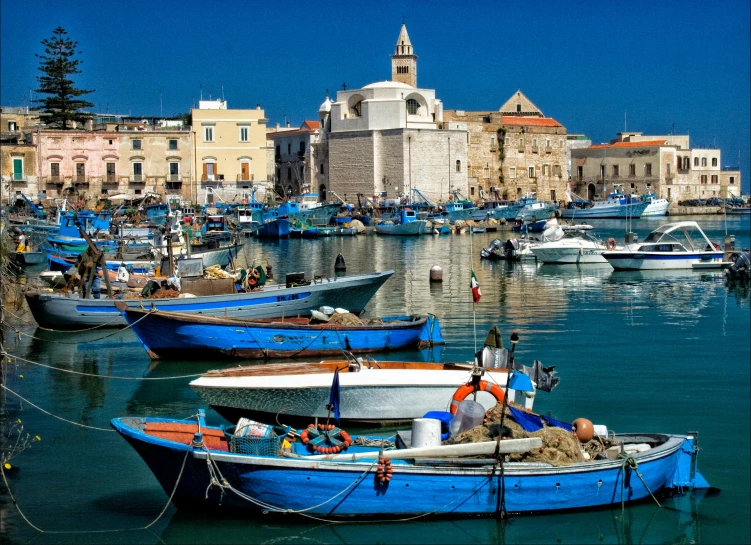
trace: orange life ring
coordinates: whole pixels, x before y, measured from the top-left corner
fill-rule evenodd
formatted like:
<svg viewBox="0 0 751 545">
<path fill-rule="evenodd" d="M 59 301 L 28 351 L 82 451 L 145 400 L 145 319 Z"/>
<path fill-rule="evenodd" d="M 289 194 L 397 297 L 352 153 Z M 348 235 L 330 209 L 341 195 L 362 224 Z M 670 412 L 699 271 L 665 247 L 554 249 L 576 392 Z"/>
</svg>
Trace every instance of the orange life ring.
<svg viewBox="0 0 751 545">
<path fill-rule="evenodd" d="M 607 239 L 606 245 L 606 249 L 609 251 L 615 250 L 616 246 L 616 240 L 612 237 Z"/>
<path fill-rule="evenodd" d="M 301 442 L 305 445 L 309 445 L 314 451 L 323 454 L 336 454 L 349 447 L 353 441 L 351 437 L 347 432 L 336 427 L 332 424 L 326 425 L 318 423 L 317 430 L 313 423 L 300 433 Z"/>
<path fill-rule="evenodd" d="M 466 399 L 466 397 L 475 391 L 474 385 L 470 382 L 468 382 L 457 389 L 452 399 L 450 410 L 451 414 L 454 415 L 458 408 L 458 404 Z M 504 390 L 497 384 L 483 380 L 479 382 L 477 391 L 486 391 L 493 395 L 498 403 L 502 403 L 505 397 Z"/>
</svg>

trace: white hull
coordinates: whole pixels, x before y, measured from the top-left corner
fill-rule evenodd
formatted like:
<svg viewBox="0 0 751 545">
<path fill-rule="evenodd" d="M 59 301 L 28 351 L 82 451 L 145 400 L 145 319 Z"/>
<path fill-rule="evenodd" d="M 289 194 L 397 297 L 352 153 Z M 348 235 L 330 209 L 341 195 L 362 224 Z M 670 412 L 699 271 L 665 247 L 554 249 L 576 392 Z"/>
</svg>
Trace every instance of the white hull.
<svg viewBox="0 0 751 545">
<path fill-rule="evenodd" d="M 400 421 L 423 417 L 428 411 L 447 411 L 457 388 L 469 380 L 472 366 L 468 364 L 466 369 L 448 370 L 436 365 L 436 369 L 368 369 L 365 365 L 359 373 L 340 373 L 340 413 L 342 419 L 367 422 Z M 300 374 L 277 374 L 261 376 L 212 377 L 205 375 L 189 383 L 209 405 L 260 413 L 276 414 L 283 410 L 285 415 L 299 417 L 326 417 L 333 374 L 329 372 Z M 505 386 L 507 372 L 487 369 L 484 379 Z M 487 409 L 497 404 L 495 398 L 487 392 L 479 392 L 476 400 Z M 509 397 L 532 408 L 534 398 L 526 398 L 522 392 L 509 390 Z"/>
<path fill-rule="evenodd" d="M 537 260 L 543 263 L 560 264 L 606 264 L 607 260 L 602 255 L 604 248 L 595 248 L 575 247 L 571 246 L 567 247 L 543 247 L 539 246 L 537 247 L 532 247 L 531 250 Z"/>
<path fill-rule="evenodd" d="M 604 256 L 614 269 L 619 270 L 666 270 L 693 269 L 695 264 L 708 264 L 716 263 L 719 268 L 722 258 L 722 253 L 708 252 L 703 252 L 699 254 L 694 254 L 683 257 L 667 257 L 663 254 L 647 252 L 631 252 L 630 255 L 624 255 L 624 252 L 605 252 Z"/>
<path fill-rule="evenodd" d="M 658 199 L 651 201 L 647 207 L 642 214 L 642 217 L 647 216 L 665 216 L 670 203 L 670 202 L 664 199 Z"/>
</svg>

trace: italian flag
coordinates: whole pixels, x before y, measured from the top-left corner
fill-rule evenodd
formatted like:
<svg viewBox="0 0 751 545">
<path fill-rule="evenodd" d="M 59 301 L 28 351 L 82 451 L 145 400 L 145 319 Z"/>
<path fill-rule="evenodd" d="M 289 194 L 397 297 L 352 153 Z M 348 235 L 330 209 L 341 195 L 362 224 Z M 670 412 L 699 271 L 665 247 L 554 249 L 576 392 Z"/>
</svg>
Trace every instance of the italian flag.
<svg viewBox="0 0 751 545">
<path fill-rule="evenodd" d="M 473 301 L 475 304 L 479 303 L 481 298 L 481 294 L 480 287 L 473 269 L 472 268 L 471 279 L 471 286 Z"/>
</svg>

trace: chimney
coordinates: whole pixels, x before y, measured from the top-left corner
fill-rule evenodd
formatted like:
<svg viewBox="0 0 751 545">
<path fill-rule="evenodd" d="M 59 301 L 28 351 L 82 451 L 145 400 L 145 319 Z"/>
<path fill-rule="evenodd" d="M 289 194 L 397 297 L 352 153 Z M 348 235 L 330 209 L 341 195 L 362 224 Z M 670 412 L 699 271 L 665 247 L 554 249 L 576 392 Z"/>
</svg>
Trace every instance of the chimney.
<svg viewBox="0 0 751 545">
<path fill-rule="evenodd" d="M 286 122 L 286 126 L 288 129 L 291 125 L 290 126 L 290 121 L 288 121 Z"/>
<path fill-rule="evenodd" d="M 257 110 L 260 110 L 261 109 L 260 104 L 257 104 L 256 107 Z"/>
</svg>

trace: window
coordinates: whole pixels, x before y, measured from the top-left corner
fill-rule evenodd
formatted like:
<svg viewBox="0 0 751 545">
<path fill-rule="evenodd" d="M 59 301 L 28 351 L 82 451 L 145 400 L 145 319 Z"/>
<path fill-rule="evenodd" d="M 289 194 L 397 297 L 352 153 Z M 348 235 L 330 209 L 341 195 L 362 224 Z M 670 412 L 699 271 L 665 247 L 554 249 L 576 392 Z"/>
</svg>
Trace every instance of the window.
<svg viewBox="0 0 751 545">
<path fill-rule="evenodd" d="M 301 154 L 305 154 L 306 144 L 303 140 L 299 145 L 299 153 Z"/>
<path fill-rule="evenodd" d="M 16 131 L 17 129 L 17 125 L 15 121 L 9 121 L 8 124 L 8 131 Z"/>
<path fill-rule="evenodd" d="M 491 149 L 495 149 L 496 145 L 495 137 L 491 137 L 490 140 L 490 145 Z"/>
<path fill-rule="evenodd" d="M 651 163 L 647 163 L 646 165 L 645 163 L 645 176 L 651 176 L 652 174 L 652 165 Z"/>
<path fill-rule="evenodd" d="M 706 167 L 707 165 L 707 159 L 708 158 L 705 157 L 701 158 L 701 165 L 702 167 Z"/>
<path fill-rule="evenodd" d="M 246 126 L 241 126 L 239 129 L 239 141 L 242 142 L 248 142 L 249 140 L 248 133 L 249 135 L 249 128 Z"/>
<path fill-rule="evenodd" d="M 684 157 L 683 162 L 683 169 L 688 170 L 690 167 L 690 158 L 688 157 Z"/>
<path fill-rule="evenodd" d="M 50 175 L 53 181 L 55 181 L 59 179 L 60 175 L 60 168 L 59 170 L 60 164 L 57 162 L 53 162 L 51 163 L 50 164 Z"/>
<path fill-rule="evenodd" d="M 515 179 L 516 177 L 516 168 L 514 167 L 510 167 L 509 170 L 509 178 L 511 179 Z"/>
<path fill-rule="evenodd" d="M 406 102 L 406 106 L 408 114 L 412 115 L 416 115 L 418 113 L 419 105 L 418 101 L 414 99 L 408 99 Z"/>
<path fill-rule="evenodd" d="M 578 166 L 577 169 L 577 178 L 580 180 L 584 179 L 583 178 L 583 166 Z"/>
<path fill-rule="evenodd" d="M 528 177 L 530 178 L 534 178 L 535 176 L 535 167 L 533 166 L 529 166 L 528 169 Z"/>
<path fill-rule="evenodd" d="M 700 183 L 703 184 L 707 184 L 707 175 L 701 175 L 700 178 Z"/>
<path fill-rule="evenodd" d="M 475 187 L 471 187 L 470 190 L 470 195 L 473 196 L 475 195 Z"/>
<path fill-rule="evenodd" d="M 287 179 L 288 181 L 292 179 L 292 172 L 290 167 L 288 167 L 287 172 Z"/>
<path fill-rule="evenodd" d="M 715 157 L 713 157 L 711 161 L 711 163 L 712 167 L 716 167 L 718 164 L 718 159 Z"/>
<path fill-rule="evenodd" d="M 561 166 L 557 164 L 556 163 L 553 167 L 553 172 L 554 176 L 559 177 L 561 177 Z"/>
<path fill-rule="evenodd" d="M 733 176 L 729 177 L 729 184 L 735 184 L 735 178 L 736 177 Z"/>
<path fill-rule="evenodd" d="M 666 173 L 667 177 L 670 177 L 671 175 L 671 165 L 669 162 L 666 166 Z"/>
<path fill-rule="evenodd" d="M 636 165 L 634 164 L 630 164 L 629 167 L 629 176 L 634 177 L 636 176 Z"/>
<path fill-rule="evenodd" d="M 699 159 L 700 158 L 696 157 L 694 159 L 694 166 L 697 167 L 699 166 Z"/>
<path fill-rule="evenodd" d="M 170 162 L 169 165 L 169 181 L 170 181 L 174 182 L 179 180 L 179 163 L 177 162 Z"/>
<path fill-rule="evenodd" d="M 352 111 L 356 117 L 361 117 L 362 115 L 362 101 L 359 101 L 353 106 Z"/>
<path fill-rule="evenodd" d="M 546 149 L 550 150 L 551 148 L 551 141 L 550 139 L 546 139 Z"/>
<path fill-rule="evenodd" d="M 108 145 L 111 145 L 109 146 L 113 145 L 113 140 L 111 139 L 108 140 Z"/>
<path fill-rule="evenodd" d="M 718 176 L 716 175 L 712 175 L 711 178 L 711 183 L 714 184 L 718 184 Z"/>
<path fill-rule="evenodd" d="M 138 182 L 142 181 L 143 175 L 143 163 L 139 162 L 132 162 L 133 172 L 133 181 Z"/>
<path fill-rule="evenodd" d="M 506 137 L 505 140 L 505 145 L 510 145 L 510 137 Z"/>
<path fill-rule="evenodd" d="M 619 175 L 619 165 L 613 165 L 612 169 L 613 177 L 618 177 Z"/>
<path fill-rule="evenodd" d="M 86 169 L 85 167 L 85 163 L 76 163 L 76 179 L 75 181 L 80 183 L 85 182 L 85 173 Z"/>
<path fill-rule="evenodd" d="M 555 190 L 551 190 L 551 201 L 556 201 L 556 192 Z"/>
<path fill-rule="evenodd" d="M 214 127 L 212 126 L 205 126 L 204 129 L 204 141 L 207 142 L 213 142 L 214 140 Z"/>
<path fill-rule="evenodd" d="M 550 172 L 550 168 L 548 164 L 544 164 L 542 168 L 542 172 L 543 176 L 549 176 Z"/>
<path fill-rule="evenodd" d="M 275 154 L 277 158 L 279 158 L 281 154 L 280 147 L 280 145 L 276 145 L 276 147 Z"/>
<path fill-rule="evenodd" d="M 324 165 L 322 162 L 320 165 L 320 174 L 324 174 Z"/>
<path fill-rule="evenodd" d="M 600 177 L 601 175 L 601 179 L 605 179 L 606 173 L 606 167 L 605 165 L 601 165 L 600 170 L 601 170 Z"/>
<path fill-rule="evenodd" d="M 168 149 L 171 150 L 177 150 L 178 148 L 178 141 L 175 139 L 169 139 L 168 142 Z"/>
<path fill-rule="evenodd" d="M 142 141 L 139 139 L 136 139 L 132 140 L 132 149 L 135 150 L 141 150 L 142 148 Z"/>
<path fill-rule="evenodd" d="M 24 180 L 23 169 L 23 158 L 13 158 L 13 180 Z"/>
<path fill-rule="evenodd" d="M 456 168 L 456 172 L 461 172 L 461 162 L 460 160 L 456 160 L 456 165 L 455 163 Z"/>
<path fill-rule="evenodd" d="M 632 183 L 631 182 L 630 187 L 632 190 L 635 189 L 635 185 L 636 184 Z"/>
<path fill-rule="evenodd" d="M 291 143 L 288 143 L 287 146 L 287 155 L 291 155 Z"/>
<path fill-rule="evenodd" d="M 485 168 L 484 166 L 484 176 L 485 178 L 489 178 L 490 174 L 490 170 L 489 165 L 486 164 Z"/>
</svg>

